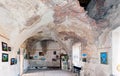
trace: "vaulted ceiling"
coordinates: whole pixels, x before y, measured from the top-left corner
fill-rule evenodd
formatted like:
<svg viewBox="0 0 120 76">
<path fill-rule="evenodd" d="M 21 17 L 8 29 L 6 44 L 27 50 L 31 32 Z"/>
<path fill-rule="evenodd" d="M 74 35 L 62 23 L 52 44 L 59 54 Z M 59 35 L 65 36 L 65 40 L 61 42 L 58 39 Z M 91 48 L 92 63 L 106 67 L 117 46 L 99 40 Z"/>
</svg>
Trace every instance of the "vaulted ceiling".
<svg viewBox="0 0 120 76">
<path fill-rule="evenodd" d="M 119 26 L 117 25 L 113 27 L 113 25 L 110 25 L 112 21 L 108 18 L 110 17 L 114 15 L 115 15 L 113 11 L 118 11 L 115 9 L 120 9 L 120 8 L 118 8 L 110 10 L 104 11 L 112 14 L 109 15 L 109 13 L 105 18 L 101 19 L 98 20 L 96 16 L 93 16 L 94 13 L 91 14 L 91 11 L 94 11 L 92 10 L 88 10 L 88 12 L 84 10 L 84 7 L 87 11 L 87 7 L 90 0 L 85 0 L 88 3 L 83 3 L 84 0 L 42 0 L 0 0 L 0 30 L 2 30 L 0 33 L 1 33 L 10 39 L 11 45 L 18 47 L 19 46 L 28 39 L 30 39 L 34 41 L 30 43 L 36 42 L 42 40 L 47 40 L 51 39 L 56 41 L 63 46 L 63 48 L 67 50 L 68 48 L 66 44 L 65 46 L 65 41 L 69 39 L 72 41 L 72 44 L 76 42 L 80 42 L 83 43 L 84 46 L 86 46 L 90 44 L 94 44 L 101 33 L 108 31 L 109 31 L 113 28 Z M 99 7 L 102 8 L 99 5 L 99 1 L 95 0 L 98 2 L 98 9 Z M 104 4 L 106 2 L 101 0 L 99 0 Z M 100 15 L 97 13 L 95 13 L 98 17 Z M 95 11 L 98 11 L 99 13 L 99 9 Z M 95 2 L 92 0 L 91 0 L 91 1 Z M 106 0 L 107 3 L 108 0 Z M 81 3 L 81 7 L 80 5 Z"/>
</svg>

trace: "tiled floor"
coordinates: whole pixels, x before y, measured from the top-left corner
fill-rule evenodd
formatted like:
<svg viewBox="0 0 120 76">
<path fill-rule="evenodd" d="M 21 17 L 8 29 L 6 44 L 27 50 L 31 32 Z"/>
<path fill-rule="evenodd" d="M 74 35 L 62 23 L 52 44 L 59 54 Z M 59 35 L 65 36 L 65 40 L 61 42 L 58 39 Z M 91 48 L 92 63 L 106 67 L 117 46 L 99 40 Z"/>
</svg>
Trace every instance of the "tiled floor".
<svg viewBox="0 0 120 76">
<path fill-rule="evenodd" d="M 72 73 L 67 71 L 57 70 L 41 70 L 43 71 L 39 70 L 30 70 L 25 74 L 22 76 L 74 76 L 76 75 Z"/>
</svg>

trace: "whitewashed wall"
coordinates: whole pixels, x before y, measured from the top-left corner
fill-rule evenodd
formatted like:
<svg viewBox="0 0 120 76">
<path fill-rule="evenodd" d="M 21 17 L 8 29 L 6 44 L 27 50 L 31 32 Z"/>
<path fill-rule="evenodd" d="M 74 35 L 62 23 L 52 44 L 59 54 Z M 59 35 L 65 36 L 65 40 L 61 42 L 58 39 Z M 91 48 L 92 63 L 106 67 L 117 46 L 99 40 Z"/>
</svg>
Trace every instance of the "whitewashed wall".
<svg viewBox="0 0 120 76">
<path fill-rule="evenodd" d="M 117 70 L 117 66 L 120 65 L 120 27 L 118 28 L 114 30 L 113 29 L 112 36 L 112 71 L 113 75 L 118 76 L 120 76 L 120 72 Z"/>
<path fill-rule="evenodd" d="M 0 76 L 18 76 L 19 72 L 19 56 L 18 56 L 16 51 L 15 50 L 9 51 L 5 52 L 7 51 L 2 51 L 2 47 L 1 42 L 5 42 L 9 45 L 7 46 L 10 46 L 9 41 L 8 39 L 7 41 L 7 39 L 0 36 Z M 2 62 L 2 53 L 5 53 L 9 55 L 9 59 L 8 62 Z M 12 58 L 17 58 L 17 64 L 13 65 L 10 65 L 10 59 Z M 12 48 L 13 50 L 13 47 Z"/>
</svg>

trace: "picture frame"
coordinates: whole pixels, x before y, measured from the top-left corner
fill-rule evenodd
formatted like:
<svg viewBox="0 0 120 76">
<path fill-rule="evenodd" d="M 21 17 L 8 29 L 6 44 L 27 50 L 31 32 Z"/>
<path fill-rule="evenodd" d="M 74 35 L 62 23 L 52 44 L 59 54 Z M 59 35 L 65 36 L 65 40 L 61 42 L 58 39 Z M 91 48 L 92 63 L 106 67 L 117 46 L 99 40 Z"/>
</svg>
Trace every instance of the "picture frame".
<svg viewBox="0 0 120 76">
<path fill-rule="evenodd" d="M 39 56 L 44 56 L 44 53 L 43 52 L 39 52 Z"/>
<path fill-rule="evenodd" d="M 41 61 L 45 61 L 47 59 L 45 57 L 41 57 L 40 59 Z"/>
<path fill-rule="evenodd" d="M 3 53 L 2 54 L 2 62 L 8 62 L 9 59 L 7 58 L 9 58 L 8 55 L 9 54 Z"/>
<path fill-rule="evenodd" d="M 11 51 L 11 47 L 8 47 L 8 51 Z"/>
<path fill-rule="evenodd" d="M 87 62 L 87 59 L 86 58 L 82 58 L 82 62 Z"/>
<path fill-rule="evenodd" d="M 2 49 L 3 51 L 7 51 L 8 50 L 7 43 L 3 42 L 2 43 Z"/>
<path fill-rule="evenodd" d="M 59 57 L 60 56 L 56 55 L 56 59 L 59 59 Z"/>
<path fill-rule="evenodd" d="M 107 52 L 101 52 L 100 55 L 100 60 L 101 64 L 108 64 L 108 60 L 107 57 L 107 55 L 108 57 Z"/>
<path fill-rule="evenodd" d="M 54 58 L 52 58 L 52 61 L 58 61 Z"/>
<path fill-rule="evenodd" d="M 12 65 L 17 64 L 17 59 L 15 58 L 11 58 L 11 60 L 10 64 Z"/>
<path fill-rule="evenodd" d="M 15 58 L 15 64 L 17 64 L 17 58 Z"/>
<path fill-rule="evenodd" d="M 83 52 L 82 57 L 87 57 L 87 55 L 88 54 L 84 53 Z"/>
<path fill-rule="evenodd" d="M 53 55 L 56 55 L 56 51 L 55 52 L 54 50 Z"/>
<path fill-rule="evenodd" d="M 15 61 L 15 58 L 11 58 L 11 60 L 10 64 L 13 65 L 14 65 Z"/>
</svg>

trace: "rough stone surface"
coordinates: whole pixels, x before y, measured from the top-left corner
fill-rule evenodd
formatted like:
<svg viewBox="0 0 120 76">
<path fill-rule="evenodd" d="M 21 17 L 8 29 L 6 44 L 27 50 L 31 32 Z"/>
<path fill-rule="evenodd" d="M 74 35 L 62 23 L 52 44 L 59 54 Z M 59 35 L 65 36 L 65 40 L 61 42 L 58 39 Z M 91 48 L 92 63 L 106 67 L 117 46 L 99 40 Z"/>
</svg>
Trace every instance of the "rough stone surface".
<svg viewBox="0 0 120 76">
<path fill-rule="evenodd" d="M 110 74 L 111 73 L 109 69 L 111 64 L 104 67 L 101 65 L 107 72 L 103 72 L 101 69 L 96 72 L 96 68 L 100 65 L 97 65 L 99 62 L 99 53 L 103 50 L 109 50 L 109 54 L 111 51 L 111 31 L 119 26 L 120 22 L 120 0 L 96 0 L 96 2 L 94 2 L 94 0 L 90 3 L 88 8 L 88 12 L 84 10 L 84 8 L 80 6 L 78 1 L 76 0 L 18 0 L 0 0 L 0 33 L 9 39 L 12 47 L 14 47 L 13 50 L 18 50 L 19 46 L 28 47 L 33 47 L 33 45 L 37 42 L 41 40 L 47 40 L 51 39 L 56 41 L 61 45 L 63 49 L 67 51 L 71 51 L 71 48 L 73 44 L 77 42 L 81 42 L 83 50 L 87 50 L 89 63 L 85 65 L 90 66 L 85 70 L 89 73 L 85 76 L 109 76 Z M 93 63 L 96 63 L 96 66 L 93 68 L 93 72 L 91 69 L 91 66 L 94 66 Z M 106 49 L 105 48 L 105 47 L 110 47 Z M 103 48 L 102 50 L 99 48 Z M 88 71 L 87 70 L 90 70 L 90 72 Z"/>
</svg>

